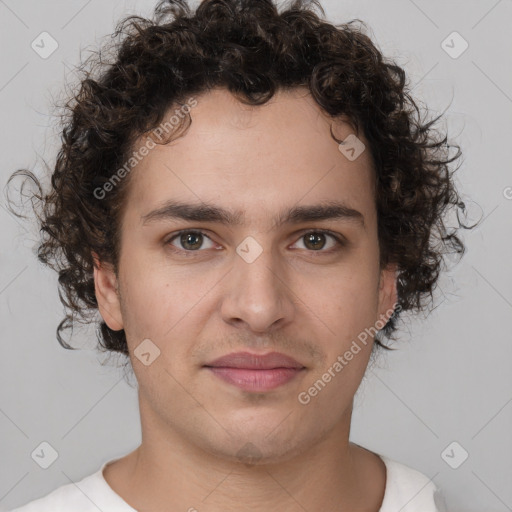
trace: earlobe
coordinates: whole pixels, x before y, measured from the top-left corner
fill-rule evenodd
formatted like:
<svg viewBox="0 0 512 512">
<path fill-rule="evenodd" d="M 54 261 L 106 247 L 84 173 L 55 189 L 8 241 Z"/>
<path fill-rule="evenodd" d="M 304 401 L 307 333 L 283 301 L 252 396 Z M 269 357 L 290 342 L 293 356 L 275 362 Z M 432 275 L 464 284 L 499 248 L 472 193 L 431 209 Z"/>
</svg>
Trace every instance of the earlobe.
<svg viewBox="0 0 512 512">
<path fill-rule="evenodd" d="M 95 294 L 100 314 L 110 329 L 116 331 L 124 328 L 122 317 L 119 297 L 118 292 L 118 285 L 116 276 L 111 265 L 101 261 L 96 253 L 92 252 L 94 263 L 94 274 Z"/>
</svg>

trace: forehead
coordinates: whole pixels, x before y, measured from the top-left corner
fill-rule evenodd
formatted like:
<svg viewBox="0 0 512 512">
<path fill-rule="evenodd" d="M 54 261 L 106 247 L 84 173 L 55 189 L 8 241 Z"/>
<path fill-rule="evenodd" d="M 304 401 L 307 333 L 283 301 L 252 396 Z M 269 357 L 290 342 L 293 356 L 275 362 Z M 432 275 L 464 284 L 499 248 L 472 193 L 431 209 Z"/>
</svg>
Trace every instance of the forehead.
<svg viewBox="0 0 512 512">
<path fill-rule="evenodd" d="M 362 135 L 358 136 L 367 149 L 354 160 L 349 160 L 341 151 L 330 133 L 331 128 L 337 139 L 342 140 L 355 132 L 349 123 L 331 119 L 321 111 L 306 89 L 279 91 L 268 103 L 258 106 L 244 105 L 224 89 L 216 89 L 195 97 L 197 104 L 190 110 L 191 124 L 184 135 L 165 145 L 156 145 L 134 168 L 130 180 L 128 207 L 139 219 L 171 198 L 183 202 L 216 204 L 232 211 L 246 212 L 244 222 L 269 220 L 268 215 L 298 204 L 311 204 L 339 201 L 366 211 L 365 217 L 372 214 L 374 191 L 372 162 L 366 141 Z M 177 107 L 173 107 L 165 117 L 171 117 Z M 147 139 L 141 139 L 138 144 L 143 145 Z"/>
</svg>

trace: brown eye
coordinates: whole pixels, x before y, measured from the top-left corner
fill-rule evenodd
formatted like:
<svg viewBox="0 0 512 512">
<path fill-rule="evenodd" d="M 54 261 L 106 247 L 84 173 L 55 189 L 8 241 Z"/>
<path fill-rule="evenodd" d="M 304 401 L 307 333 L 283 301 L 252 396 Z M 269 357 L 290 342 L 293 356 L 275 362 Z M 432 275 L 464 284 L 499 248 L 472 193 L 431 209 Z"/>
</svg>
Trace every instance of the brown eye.
<svg viewBox="0 0 512 512">
<path fill-rule="evenodd" d="M 314 230 L 316 231 L 311 231 L 303 235 L 299 240 L 304 242 L 304 248 L 309 250 L 311 252 L 329 253 L 344 245 L 343 240 L 338 236 L 331 232 L 322 230 Z M 328 243 L 329 237 L 333 241 L 329 247 Z"/>
<path fill-rule="evenodd" d="M 183 231 L 170 238 L 166 243 L 183 251 L 196 252 L 203 247 L 205 239 L 210 241 L 211 245 L 212 243 L 207 235 L 199 231 L 190 230 L 188 231 Z M 177 246 L 172 243 L 176 240 L 179 242 L 180 246 Z M 211 246 L 205 248 L 213 248 Z"/>
<path fill-rule="evenodd" d="M 203 235 L 199 233 L 186 233 L 180 235 L 180 242 L 185 249 L 198 249 L 202 245 L 202 241 Z"/>
<path fill-rule="evenodd" d="M 307 247 L 316 250 L 322 249 L 325 245 L 325 240 L 326 236 L 322 233 L 311 233 L 304 236 L 305 244 Z"/>
</svg>

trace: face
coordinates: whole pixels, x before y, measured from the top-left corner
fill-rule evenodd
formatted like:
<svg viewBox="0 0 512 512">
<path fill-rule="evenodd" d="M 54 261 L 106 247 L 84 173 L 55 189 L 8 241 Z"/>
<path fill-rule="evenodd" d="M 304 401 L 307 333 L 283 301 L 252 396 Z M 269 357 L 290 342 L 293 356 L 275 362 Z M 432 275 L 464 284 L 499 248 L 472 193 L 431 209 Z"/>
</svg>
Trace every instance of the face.
<svg viewBox="0 0 512 512">
<path fill-rule="evenodd" d="M 383 326 L 396 301 L 395 267 L 380 270 L 372 164 L 369 149 L 354 160 L 347 158 L 329 132 L 332 121 L 323 114 L 305 89 L 279 93 L 264 106 L 254 107 L 241 104 L 225 90 L 218 89 L 197 97 L 197 104 L 191 111 L 192 123 L 186 134 L 167 145 L 156 146 L 133 170 L 122 222 L 122 236 L 118 277 L 105 265 L 95 269 L 96 292 L 102 316 L 112 330 L 124 328 L 135 375 L 138 382 L 143 436 L 171 433 L 220 458 L 239 459 L 249 450 L 261 462 L 284 460 L 305 451 L 329 433 L 348 426 L 353 398 L 367 366 L 373 342 L 371 334 L 363 344 L 361 333 Z M 300 369 L 293 370 L 280 363 L 272 369 L 240 369 L 207 367 L 216 359 L 235 352 L 258 354 L 278 352 L 294 359 Z M 332 129 L 338 140 L 355 133 L 348 124 L 338 122 Z M 179 217 L 185 209 L 167 208 L 172 203 L 190 204 L 188 219 Z M 339 207 L 316 216 L 327 205 Z M 222 209 L 231 219 L 217 214 Z M 369 147 L 362 135 L 358 138 Z"/>
</svg>

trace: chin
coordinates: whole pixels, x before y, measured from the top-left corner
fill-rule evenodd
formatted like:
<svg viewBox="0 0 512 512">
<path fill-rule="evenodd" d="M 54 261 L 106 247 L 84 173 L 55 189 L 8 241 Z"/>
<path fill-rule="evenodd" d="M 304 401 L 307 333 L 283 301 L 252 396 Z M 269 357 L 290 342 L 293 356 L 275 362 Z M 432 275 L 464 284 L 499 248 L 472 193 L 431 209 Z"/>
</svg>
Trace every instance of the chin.
<svg viewBox="0 0 512 512">
<path fill-rule="evenodd" d="M 324 436 L 324 432 L 305 433 L 291 422 L 284 429 L 277 427 L 286 415 L 281 414 L 278 421 L 267 422 L 258 420 L 258 425 L 250 425 L 246 424 L 241 428 L 239 424 L 236 429 L 227 429 L 230 434 L 222 440 L 208 440 L 204 448 L 216 457 L 232 462 L 237 462 L 249 466 L 260 466 L 285 462 L 292 459 L 311 448 L 314 444 Z"/>
</svg>

